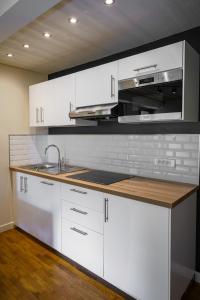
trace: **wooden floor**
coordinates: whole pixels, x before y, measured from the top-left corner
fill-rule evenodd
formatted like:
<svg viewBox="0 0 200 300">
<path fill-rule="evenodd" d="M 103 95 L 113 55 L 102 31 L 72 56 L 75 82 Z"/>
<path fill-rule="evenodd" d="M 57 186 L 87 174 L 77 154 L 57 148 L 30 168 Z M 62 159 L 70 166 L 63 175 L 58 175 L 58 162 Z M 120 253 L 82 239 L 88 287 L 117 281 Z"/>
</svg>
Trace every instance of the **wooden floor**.
<svg viewBox="0 0 200 300">
<path fill-rule="evenodd" d="M 200 300 L 200 284 L 194 283 L 192 287 L 190 289 L 182 298 L 182 300 Z"/>
<path fill-rule="evenodd" d="M 125 298 L 117 294 L 100 283 L 86 275 L 73 266 L 26 235 L 15 229 L 0 234 L 0 300 L 125 300 Z M 184 296 L 183 300 L 200 300 L 200 285 L 196 285 Z"/>
<path fill-rule="evenodd" d="M 0 300 L 120 300 L 125 299 L 88 276 L 81 272 L 76 268 L 64 260 L 24 234 L 15 229 L 0 234 Z"/>
</svg>

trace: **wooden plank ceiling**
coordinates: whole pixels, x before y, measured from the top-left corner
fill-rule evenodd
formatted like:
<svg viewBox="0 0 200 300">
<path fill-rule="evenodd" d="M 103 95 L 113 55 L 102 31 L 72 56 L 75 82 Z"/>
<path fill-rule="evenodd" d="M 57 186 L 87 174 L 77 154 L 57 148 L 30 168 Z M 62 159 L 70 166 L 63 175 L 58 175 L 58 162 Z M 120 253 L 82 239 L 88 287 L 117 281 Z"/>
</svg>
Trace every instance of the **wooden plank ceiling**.
<svg viewBox="0 0 200 300">
<path fill-rule="evenodd" d="M 195 27 L 200 26 L 200 9 L 199 0 L 126 0 L 116 0 L 114 5 L 110 7 L 104 6 L 104 0 L 64 0 L 31 23 L 20 30 L 6 40 L 0 43 L 0 63 L 8 64 L 14 66 L 43 73 L 52 73 L 63 69 L 68 68 L 107 56 L 127 49 L 136 47 Z M 68 22 L 69 16 L 76 16 L 79 21 L 77 24 L 73 25 Z M 50 39 L 45 39 L 42 34 L 46 31 L 50 32 L 52 36 Z M 30 45 L 29 49 L 22 48 L 25 43 Z M 6 53 L 12 53 L 14 57 L 7 57 Z"/>
</svg>

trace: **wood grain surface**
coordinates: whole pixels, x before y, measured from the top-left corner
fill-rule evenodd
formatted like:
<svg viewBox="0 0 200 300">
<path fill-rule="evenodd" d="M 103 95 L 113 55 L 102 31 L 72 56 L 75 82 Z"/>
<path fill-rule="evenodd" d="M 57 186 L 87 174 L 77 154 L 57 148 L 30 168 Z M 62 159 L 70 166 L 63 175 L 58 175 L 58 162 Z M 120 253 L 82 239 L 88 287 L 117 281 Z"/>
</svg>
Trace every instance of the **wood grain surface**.
<svg viewBox="0 0 200 300">
<path fill-rule="evenodd" d="M 113 184 L 107 185 L 97 184 L 71 178 L 72 173 L 68 173 L 59 175 L 53 175 L 40 172 L 36 171 L 28 170 L 22 167 L 10 167 L 11 171 L 21 172 L 32 175 L 44 178 L 61 182 L 74 185 L 107 193 L 123 197 L 141 201 L 153 204 L 170 208 L 174 207 L 193 193 L 199 189 L 197 185 L 182 183 L 153 179 L 138 177 L 134 177 L 131 179 L 121 181 Z M 85 170 L 80 172 L 73 172 L 73 174 L 78 173 L 83 173 L 89 170 Z"/>
<path fill-rule="evenodd" d="M 14 229 L 0 234 L 0 299 L 3 300 L 85 300 L 127 300 L 132 298 L 122 295 L 110 289 L 96 280 L 88 276 L 62 258 L 57 255 L 32 238 L 17 230 Z M 193 283 L 182 298 L 182 300 L 200 300 L 200 284 Z"/>
<path fill-rule="evenodd" d="M 125 300 L 126 298 L 113 291 L 104 285 L 83 273 L 65 260 L 43 246 L 41 244 L 15 229 L 0 234 L 0 299 L 3 300 Z"/>
</svg>

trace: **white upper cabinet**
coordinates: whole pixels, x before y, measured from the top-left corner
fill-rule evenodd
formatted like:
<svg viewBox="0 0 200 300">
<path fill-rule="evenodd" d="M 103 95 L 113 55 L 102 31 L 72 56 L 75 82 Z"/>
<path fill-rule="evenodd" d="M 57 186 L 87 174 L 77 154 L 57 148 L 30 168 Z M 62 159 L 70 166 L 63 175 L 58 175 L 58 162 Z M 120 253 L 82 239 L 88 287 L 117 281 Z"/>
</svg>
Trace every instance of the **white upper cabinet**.
<svg viewBox="0 0 200 300">
<path fill-rule="evenodd" d="M 44 126 L 57 126 L 74 125 L 74 120 L 69 119 L 69 114 L 70 110 L 74 109 L 75 105 L 75 83 L 74 74 L 69 75 L 65 76 L 59 78 L 48 81 L 46 92 L 46 96 L 44 106 Z"/>
<path fill-rule="evenodd" d="M 75 107 L 75 83 L 74 74 L 64 76 L 56 79 L 37 84 L 29 87 L 29 97 L 30 119 L 30 126 L 59 126 L 74 125 L 75 120 L 70 120 L 69 116 L 69 112 Z"/>
<path fill-rule="evenodd" d="M 179 42 L 174 44 L 173 44 L 159 48 L 139 54 L 135 55 L 119 60 L 119 80 L 125 79 L 138 76 L 138 75 L 158 72 L 182 67 L 183 65 L 183 50 L 184 42 Z"/>
<path fill-rule="evenodd" d="M 35 127 L 37 127 L 44 126 L 43 121 L 43 107 L 45 102 L 47 83 L 49 82 L 41 82 L 43 83 L 36 84 L 29 87 L 29 125 Z"/>
<path fill-rule="evenodd" d="M 118 62 L 117 61 L 109 63 L 92 68 L 76 73 L 76 108 L 81 107 L 97 105 L 112 103 L 118 102 Z"/>
</svg>

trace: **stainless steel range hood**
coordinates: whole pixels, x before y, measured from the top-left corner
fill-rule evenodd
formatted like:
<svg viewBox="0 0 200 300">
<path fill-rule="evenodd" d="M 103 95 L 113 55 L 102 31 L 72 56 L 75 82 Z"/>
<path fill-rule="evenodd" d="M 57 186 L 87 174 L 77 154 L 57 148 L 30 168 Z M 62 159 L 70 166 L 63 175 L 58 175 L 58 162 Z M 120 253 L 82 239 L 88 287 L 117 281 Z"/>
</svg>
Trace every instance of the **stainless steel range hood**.
<svg viewBox="0 0 200 300">
<path fill-rule="evenodd" d="M 91 106 L 79 108 L 69 113 L 69 117 L 72 119 L 101 119 L 113 117 L 117 117 L 117 116 L 115 112 L 116 107 L 117 109 L 118 103 L 114 103 L 110 104 L 107 104 Z"/>
</svg>

